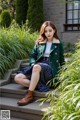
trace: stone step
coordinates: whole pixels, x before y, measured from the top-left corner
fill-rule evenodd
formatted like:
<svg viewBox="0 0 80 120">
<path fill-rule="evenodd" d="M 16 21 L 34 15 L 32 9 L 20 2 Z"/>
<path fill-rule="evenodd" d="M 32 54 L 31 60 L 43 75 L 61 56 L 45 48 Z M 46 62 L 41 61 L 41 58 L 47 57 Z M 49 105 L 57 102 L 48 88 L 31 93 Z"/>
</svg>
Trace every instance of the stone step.
<svg viewBox="0 0 80 120">
<path fill-rule="evenodd" d="M 0 115 L 0 120 L 26 120 L 26 119 L 20 119 L 20 118 L 10 117 L 10 119 L 7 119 L 5 118 L 5 119 Z M 28 120 L 28 119 L 27 120 Z"/>
<path fill-rule="evenodd" d="M 29 63 L 27 62 L 23 63 L 22 63 L 20 67 L 20 68 L 24 68 L 29 66 Z"/>
<path fill-rule="evenodd" d="M 29 59 L 23 59 L 22 62 L 23 63 L 29 62 Z"/>
<path fill-rule="evenodd" d="M 10 120 L 26 120 L 26 119 L 20 119 L 20 118 L 11 117 Z M 27 120 L 29 120 L 27 119 Z"/>
<path fill-rule="evenodd" d="M 20 98 L 24 97 L 25 94 L 28 88 L 24 87 L 23 87 L 20 85 L 13 83 L 11 83 L 0 87 L 0 91 L 1 91 L 0 95 L 2 96 L 14 98 Z M 34 92 L 34 98 L 35 100 L 41 98 L 45 98 L 46 96 L 46 92 L 40 92 L 36 90 Z"/>
<path fill-rule="evenodd" d="M 43 116 L 44 111 L 46 111 L 49 106 L 49 103 L 45 103 L 41 106 L 40 107 L 40 102 L 34 102 L 24 106 L 18 106 L 17 103 L 18 99 L 5 97 L 0 97 L 0 102 L 1 110 L 10 110 L 10 113 L 11 117 L 14 117 L 19 119 L 20 118 L 24 120 L 24 119 L 29 120 L 41 120 Z"/>
<path fill-rule="evenodd" d="M 14 78 L 17 73 L 18 69 L 17 71 L 14 72 L 14 70 L 10 76 L 11 80 L 11 82 L 15 83 Z M 29 66 L 29 63 L 23 63 L 20 65 L 20 69 L 19 72 L 21 69 L 25 69 L 24 68 Z"/>
<path fill-rule="evenodd" d="M 10 120 L 26 120 L 26 119 L 20 119 L 20 118 L 11 117 Z M 27 119 L 27 120 L 29 120 Z"/>
<path fill-rule="evenodd" d="M 12 73 L 10 76 L 10 82 L 12 83 L 16 83 L 14 80 L 14 78 L 17 73 Z"/>
</svg>

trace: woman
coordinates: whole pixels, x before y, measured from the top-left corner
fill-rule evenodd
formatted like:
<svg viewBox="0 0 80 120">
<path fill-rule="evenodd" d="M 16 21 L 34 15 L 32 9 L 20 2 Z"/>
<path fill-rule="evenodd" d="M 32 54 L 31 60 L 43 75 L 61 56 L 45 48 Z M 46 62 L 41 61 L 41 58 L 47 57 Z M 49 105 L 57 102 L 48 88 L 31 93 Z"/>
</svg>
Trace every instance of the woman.
<svg viewBox="0 0 80 120">
<path fill-rule="evenodd" d="M 64 62 L 63 49 L 62 43 L 61 43 L 57 34 L 57 30 L 54 24 L 50 21 L 47 21 L 43 23 L 40 30 L 40 36 L 37 41 L 35 47 L 34 45 L 34 49 L 32 51 L 30 58 L 30 67 L 26 68 L 24 69 L 26 70 L 22 70 L 21 73 L 17 74 L 15 77 L 15 79 L 16 83 L 17 83 L 23 86 L 28 87 L 29 87 L 29 88 L 25 96 L 25 97 L 18 101 L 18 105 L 26 105 L 31 102 L 33 101 L 33 95 L 35 94 L 33 94 L 36 87 L 41 91 L 44 92 L 44 91 L 48 91 L 50 86 L 47 83 L 53 79 L 57 73 L 60 67 L 61 66 L 62 66 Z"/>
</svg>

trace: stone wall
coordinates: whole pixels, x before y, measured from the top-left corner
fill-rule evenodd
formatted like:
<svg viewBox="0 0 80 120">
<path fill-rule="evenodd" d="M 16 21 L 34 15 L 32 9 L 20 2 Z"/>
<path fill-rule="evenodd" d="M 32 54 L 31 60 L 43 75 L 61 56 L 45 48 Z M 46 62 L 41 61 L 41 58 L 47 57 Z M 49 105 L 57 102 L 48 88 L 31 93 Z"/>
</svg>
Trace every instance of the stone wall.
<svg viewBox="0 0 80 120">
<path fill-rule="evenodd" d="M 61 40 L 63 40 L 65 42 L 74 42 L 78 41 L 78 38 L 80 38 L 80 31 L 76 31 L 72 32 L 73 31 L 69 32 L 71 31 L 67 32 L 69 31 L 65 32 L 64 30 L 64 26 L 66 18 L 66 5 L 64 1 L 65 0 L 44 0 L 44 10 L 45 20 L 49 20 L 54 21 L 52 22 L 56 25 L 58 32 L 58 34 Z"/>
</svg>

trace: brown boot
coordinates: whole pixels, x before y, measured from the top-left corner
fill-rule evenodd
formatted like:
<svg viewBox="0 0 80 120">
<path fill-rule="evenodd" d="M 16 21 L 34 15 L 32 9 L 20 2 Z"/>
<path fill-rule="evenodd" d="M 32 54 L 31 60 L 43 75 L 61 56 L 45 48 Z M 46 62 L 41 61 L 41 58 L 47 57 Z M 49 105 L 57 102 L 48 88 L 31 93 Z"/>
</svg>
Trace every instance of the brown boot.
<svg viewBox="0 0 80 120">
<path fill-rule="evenodd" d="M 28 90 L 27 93 L 24 98 L 23 97 L 20 101 L 19 100 L 17 104 L 20 106 L 22 106 L 27 105 L 27 104 L 32 102 L 33 100 L 33 91 Z"/>
</svg>

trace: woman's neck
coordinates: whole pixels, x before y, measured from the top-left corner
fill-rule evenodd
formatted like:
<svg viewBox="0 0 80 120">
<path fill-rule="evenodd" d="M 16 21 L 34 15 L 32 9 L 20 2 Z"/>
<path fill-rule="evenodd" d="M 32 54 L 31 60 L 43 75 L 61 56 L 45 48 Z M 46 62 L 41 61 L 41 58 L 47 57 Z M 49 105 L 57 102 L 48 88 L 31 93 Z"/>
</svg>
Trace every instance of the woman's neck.
<svg viewBox="0 0 80 120">
<path fill-rule="evenodd" d="M 47 42 L 52 42 L 54 38 L 50 39 L 47 39 Z"/>
</svg>

